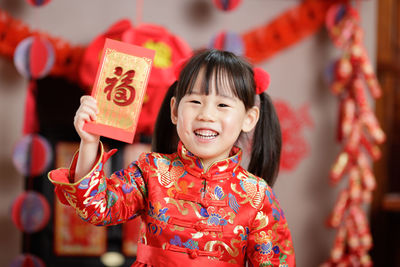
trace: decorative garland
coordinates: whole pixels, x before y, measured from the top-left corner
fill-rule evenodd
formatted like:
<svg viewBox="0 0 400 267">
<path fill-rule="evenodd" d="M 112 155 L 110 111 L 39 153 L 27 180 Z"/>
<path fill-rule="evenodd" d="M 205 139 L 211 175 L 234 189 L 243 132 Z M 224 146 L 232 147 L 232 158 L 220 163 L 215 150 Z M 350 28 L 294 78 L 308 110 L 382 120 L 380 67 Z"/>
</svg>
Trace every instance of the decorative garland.
<svg viewBox="0 0 400 267">
<path fill-rule="evenodd" d="M 331 5 L 338 2 L 346 2 L 346 0 L 307 0 L 295 7 L 286 11 L 275 19 L 263 26 L 241 34 L 245 48 L 245 55 L 255 63 L 259 63 L 286 48 L 300 41 L 304 38 L 312 34 L 321 28 L 323 24 L 326 12 Z M 78 76 L 77 71 L 80 65 L 82 55 L 86 47 L 84 46 L 73 46 L 64 40 L 52 37 L 50 35 L 36 31 L 32 31 L 27 25 L 11 16 L 5 11 L 0 8 L 0 54 L 10 59 L 13 58 L 14 51 L 20 41 L 31 35 L 39 35 L 47 37 L 52 43 L 55 49 L 55 56 L 56 60 L 50 75 L 64 76 L 77 82 Z"/>
<path fill-rule="evenodd" d="M 27 25 L 21 21 L 14 18 L 5 11 L 0 8 L 0 54 L 11 60 L 13 60 L 14 51 L 20 42 L 24 39 L 30 36 L 41 36 L 47 38 L 53 45 L 55 52 L 55 61 L 52 69 L 50 73 L 52 75 L 59 76 L 63 76 L 73 81 L 77 81 L 79 68 L 82 56 L 85 50 L 85 46 L 74 46 L 62 39 L 53 37 L 45 33 L 31 30 L 28 25 Z"/>
<path fill-rule="evenodd" d="M 314 33 L 322 27 L 324 23 L 327 10 L 328 10 L 331 5 L 340 2 L 349 2 L 346 0 L 306 0 L 301 4 L 283 13 L 275 19 L 263 26 L 261 26 L 243 34 L 242 36 L 245 46 L 245 56 L 250 59 L 255 63 L 260 63 L 270 57 L 284 49 L 300 41 L 304 38 Z"/>
<path fill-rule="evenodd" d="M 348 176 L 348 186 L 341 191 L 334 207 L 327 221 L 329 227 L 337 229 L 336 235 L 329 260 L 324 263 L 323 267 L 334 266 L 373 266 L 368 252 L 373 245 L 367 217 L 363 208 L 363 204 L 371 204 L 372 192 L 375 188 L 376 184 L 375 178 L 371 169 L 370 159 L 375 160 L 379 159 L 380 155 L 379 145 L 385 141 L 385 136 L 368 102 L 366 91 L 367 87 L 373 98 L 381 97 L 381 90 L 362 42 L 363 33 L 359 25 L 359 19 L 357 11 L 348 5 L 336 5 L 331 7 L 327 15 L 327 27 L 334 44 L 343 51 L 342 56 L 334 63 L 334 77 L 331 87 L 332 92 L 339 98 L 339 106 L 338 139 L 343 146 L 330 172 L 330 181 L 334 185 Z"/>
</svg>

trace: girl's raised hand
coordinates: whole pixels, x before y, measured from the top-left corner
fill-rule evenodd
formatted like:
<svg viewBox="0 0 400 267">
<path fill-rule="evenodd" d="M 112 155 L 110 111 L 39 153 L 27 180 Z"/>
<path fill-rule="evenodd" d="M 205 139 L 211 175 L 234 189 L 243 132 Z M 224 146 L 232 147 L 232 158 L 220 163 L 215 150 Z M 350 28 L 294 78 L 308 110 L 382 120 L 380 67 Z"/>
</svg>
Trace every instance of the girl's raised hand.
<svg viewBox="0 0 400 267">
<path fill-rule="evenodd" d="M 77 132 L 80 137 L 82 142 L 89 143 L 95 143 L 99 142 L 99 136 L 94 134 L 89 133 L 83 130 L 83 125 L 88 121 L 94 121 L 97 119 L 97 115 L 99 111 L 97 105 L 96 99 L 88 95 L 84 95 L 86 96 L 82 96 L 80 100 L 81 104 L 76 113 L 74 119 L 74 125 Z"/>
</svg>

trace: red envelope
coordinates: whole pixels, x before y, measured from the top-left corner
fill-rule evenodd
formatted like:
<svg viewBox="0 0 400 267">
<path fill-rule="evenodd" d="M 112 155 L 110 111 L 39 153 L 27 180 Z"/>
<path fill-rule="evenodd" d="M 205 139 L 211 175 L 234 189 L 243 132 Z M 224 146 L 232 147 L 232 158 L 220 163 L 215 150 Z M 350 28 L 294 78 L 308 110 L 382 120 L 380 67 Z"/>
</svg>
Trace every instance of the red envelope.
<svg viewBox="0 0 400 267">
<path fill-rule="evenodd" d="M 92 95 L 97 101 L 99 112 L 96 121 L 88 122 L 83 126 L 85 131 L 129 143 L 133 142 L 134 136 L 150 74 L 155 52 L 154 50 L 110 39 L 106 39 L 99 67 L 96 75 L 96 79 L 92 91 Z"/>
</svg>

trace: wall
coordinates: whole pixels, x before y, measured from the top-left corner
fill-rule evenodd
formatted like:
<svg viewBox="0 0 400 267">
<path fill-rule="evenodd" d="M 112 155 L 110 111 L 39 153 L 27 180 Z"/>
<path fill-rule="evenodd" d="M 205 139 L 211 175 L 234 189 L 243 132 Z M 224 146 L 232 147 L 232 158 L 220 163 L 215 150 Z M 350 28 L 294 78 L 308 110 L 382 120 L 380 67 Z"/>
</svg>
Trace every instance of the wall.
<svg viewBox="0 0 400 267">
<path fill-rule="evenodd" d="M 314 124 L 301 130 L 309 145 L 308 157 L 301 162 L 294 171 L 281 171 L 275 190 L 285 211 L 292 232 L 299 266 L 316 266 L 328 257 L 332 242 L 334 231 L 325 228 L 323 224 L 334 203 L 338 190 L 328 185 L 328 172 L 340 147 L 335 142 L 335 133 L 337 102 L 323 81 L 324 70 L 339 53 L 333 47 L 325 31 L 321 30 L 318 34 L 310 37 L 259 65 L 271 73 L 270 95 L 275 99 L 284 101 L 297 111 L 305 105 L 309 105 L 309 112 Z M 172 32 L 180 36 L 194 48 L 199 48 L 207 45 L 212 35 L 224 29 L 240 33 L 265 24 L 283 11 L 301 2 L 297 0 L 245 0 L 234 12 L 224 13 L 217 10 L 207 0 L 166 0 L 162 1 L 148 0 L 143 2 L 142 22 L 164 25 Z M 21 0 L 0 0 L 0 7 L 30 25 L 32 29 L 44 31 L 67 40 L 73 44 L 87 44 L 97 35 L 121 18 L 128 18 L 136 24 L 135 1 L 121 0 L 117 1 L 97 0 L 85 0 L 54 1 L 42 8 L 33 8 Z M 0 57 L 0 121 L 1 125 L 0 146 L 0 198 L 0 265 L 5 266 L 19 253 L 21 245 L 21 235 L 9 219 L 9 208 L 13 200 L 23 189 L 23 179 L 14 169 L 11 158 L 13 145 L 21 135 L 27 81 L 19 76 L 11 61 Z M 371 59 L 375 59 L 375 42 L 376 0 L 362 1 L 361 10 L 362 25 L 365 31 L 365 43 Z"/>
</svg>

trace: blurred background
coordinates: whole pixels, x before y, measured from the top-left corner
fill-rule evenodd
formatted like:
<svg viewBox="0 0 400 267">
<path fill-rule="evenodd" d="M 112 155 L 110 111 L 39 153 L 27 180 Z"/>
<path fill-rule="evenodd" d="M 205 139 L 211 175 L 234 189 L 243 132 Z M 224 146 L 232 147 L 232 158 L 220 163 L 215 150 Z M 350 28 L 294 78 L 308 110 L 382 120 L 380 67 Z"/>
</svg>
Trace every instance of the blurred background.
<svg viewBox="0 0 400 267">
<path fill-rule="evenodd" d="M 73 118 L 81 95 L 90 93 L 105 37 L 126 41 L 156 50 L 156 58 L 134 145 L 129 145 L 108 139 L 103 140 L 109 148 L 117 147 L 119 151 L 110 164 L 110 170 L 117 170 L 135 159 L 140 152 L 148 151 L 156 111 L 165 91 L 173 80 L 174 65 L 195 50 L 212 47 L 231 51 L 250 59 L 254 65 L 270 72 L 271 83 L 268 91 L 278 110 L 284 138 L 281 170 L 274 189 L 283 208 L 292 233 L 298 266 L 372 266 L 400 266 L 399 229 L 399 203 L 397 194 L 400 190 L 396 168 L 399 127 L 398 64 L 399 2 L 394 0 L 333 1 L 311 0 L 253 0 L 231 1 L 197 0 L 124 0 L 48 1 L 0 0 L 0 147 L 0 252 L 0 266 L 27 266 L 29 260 L 38 262 L 36 266 L 130 266 L 134 260 L 136 248 L 137 224 L 94 229 L 75 219 L 75 215 L 54 200 L 53 189 L 46 176 L 48 170 L 68 165 L 79 140 L 73 129 Z M 42 43 L 32 37 L 41 37 Z"/>
</svg>

